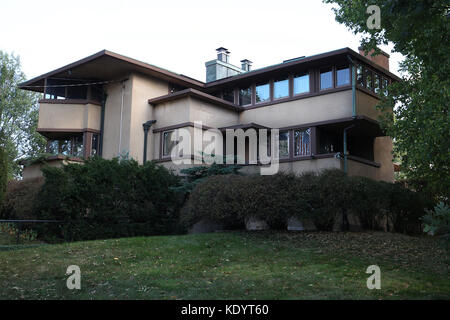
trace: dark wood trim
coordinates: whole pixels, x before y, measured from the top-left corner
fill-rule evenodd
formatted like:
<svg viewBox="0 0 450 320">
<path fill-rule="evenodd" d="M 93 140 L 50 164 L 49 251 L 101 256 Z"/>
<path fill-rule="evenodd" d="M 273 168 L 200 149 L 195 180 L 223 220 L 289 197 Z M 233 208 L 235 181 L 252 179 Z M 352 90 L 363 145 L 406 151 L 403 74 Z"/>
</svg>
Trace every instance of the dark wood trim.
<svg viewBox="0 0 450 320">
<path fill-rule="evenodd" d="M 84 99 L 41 99 L 37 102 L 41 103 L 54 104 L 79 104 L 81 105 L 92 104 L 96 105 L 101 106 L 101 102 L 96 101 L 92 100 Z"/>
<path fill-rule="evenodd" d="M 149 104 L 157 105 L 158 104 L 180 99 L 190 96 L 197 98 L 201 100 L 219 105 L 230 109 L 234 111 L 239 111 L 240 107 L 232 103 L 209 94 L 200 91 L 195 89 L 186 89 L 174 93 L 150 99 L 148 101 Z"/>
<path fill-rule="evenodd" d="M 346 157 L 350 160 L 352 160 L 358 162 L 375 167 L 379 168 L 380 166 L 381 168 L 381 164 L 376 162 L 359 157 L 353 155 L 349 155 Z"/>
<path fill-rule="evenodd" d="M 37 128 L 36 131 L 40 133 L 51 132 L 60 132 L 65 133 L 63 132 L 72 133 L 81 133 L 85 132 L 100 133 L 100 130 L 89 128 L 78 129 L 68 128 Z"/>
<path fill-rule="evenodd" d="M 158 128 L 153 129 L 152 132 L 155 133 L 161 132 L 164 131 L 168 131 L 186 127 L 195 127 L 195 123 L 193 122 L 185 122 L 178 124 L 169 126 Z M 202 125 L 202 129 L 206 130 L 213 129 L 215 128 L 213 128 L 208 126 Z"/>
</svg>

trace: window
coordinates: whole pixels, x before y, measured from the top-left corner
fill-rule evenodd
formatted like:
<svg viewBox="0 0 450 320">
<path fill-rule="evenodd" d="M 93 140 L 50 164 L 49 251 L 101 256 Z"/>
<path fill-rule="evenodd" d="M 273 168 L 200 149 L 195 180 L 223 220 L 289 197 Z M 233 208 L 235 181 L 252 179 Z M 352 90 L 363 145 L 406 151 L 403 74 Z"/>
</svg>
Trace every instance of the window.
<svg viewBox="0 0 450 320">
<path fill-rule="evenodd" d="M 274 81 L 274 99 L 278 99 L 282 98 L 290 96 L 289 95 L 289 80 L 290 79 L 286 78 L 285 79 Z"/>
<path fill-rule="evenodd" d="M 84 137 L 82 133 L 63 139 L 54 139 L 48 140 L 47 145 L 47 152 L 53 154 L 60 154 L 68 156 L 83 157 L 84 155 Z"/>
<path fill-rule="evenodd" d="M 252 92 L 251 87 L 247 87 L 249 88 L 241 89 L 239 91 L 239 105 L 242 106 L 250 105 L 252 102 L 251 95 L 252 97 Z"/>
<path fill-rule="evenodd" d="M 228 90 L 225 90 L 223 93 L 223 100 L 225 100 L 229 102 L 234 103 L 234 90 L 232 89 Z"/>
<path fill-rule="evenodd" d="M 298 75 L 294 77 L 293 82 L 293 93 L 294 95 L 299 94 L 306 93 L 310 91 L 310 84 L 309 75 L 310 74 L 306 73 L 304 74 Z"/>
<path fill-rule="evenodd" d="M 79 136 L 77 136 L 72 139 L 71 154 L 74 156 L 79 157 L 83 157 L 84 146 L 83 143 L 83 136 L 81 135 Z"/>
<path fill-rule="evenodd" d="M 358 81 L 356 81 L 358 85 L 362 86 L 364 85 L 363 76 L 363 67 L 360 65 L 358 65 L 357 67 L 357 71 L 356 80 Z"/>
<path fill-rule="evenodd" d="M 322 69 L 321 68 L 320 75 L 320 90 L 322 90 L 329 89 L 333 87 L 333 78 L 332 74 L 333 74 L 331 66 L 330 68 Z"/>
<path fill-rule="evenodd" d="M 170 157 L 171 153 L 177 142 L 173 140 L 172 141 L 172 137 L 175 133 L 175 131 L 168 131 L 163 133 L 163 151 L 162 156 L 165 157 Z"/>
<path fill-rule="evenodd" d="M 284 131 L 279 133 L 279 157 L 282 158 L 288 158 L 289 156 L 289 131 Z"/>
<path fill-rule="evenodd" d="M 309 128 L 305 130 L 295 130 L 294 133 L 294 155 L 297 156 L 301 156 L 310 155 L 310 128 Z"/>
<path fill-rule="evenodd" d="M 380 93 L 381 88 L 380 88 L 381 86 L 380 75 L 375 73 L 374 76 L 374 92 L 378 94 Z"/>
<path fill-rule="evenodd" d="M 99 149 L 99 134 L 94 133 L 92 136 L 91 152 L 91 156 L 93 156 L 98 155 Z"/>
<path fill-rule="evenodd" d="M 365 69 L 365 86 L 368 90 L 372 90 L 373 88 L 372 78 L 372 74 L 371 70 L 367 69 Z"/>
<path fill-rule="evenodd" d="M 336 76 L 337 86 L 341 86 L 350 84 L 350 70 L 348 66 L 341 66 L 336 69 Z"/>
<path fill-rule="evenodd" d="M 265 84 L 256 85 L 255 90 L 255 95 L 256 103 L 260 103 L 265 102 L 270 100 L 270 87 L 269 83 L 265 83 Z"/>
<path fill-rule="evenodd" d="M 382 90 L 384 96 L 385 94 L 385 97 L 388 93 L 388 89 L 389 81 L 388 79 L 383 77 L 382 80 Z"/>
</svg>

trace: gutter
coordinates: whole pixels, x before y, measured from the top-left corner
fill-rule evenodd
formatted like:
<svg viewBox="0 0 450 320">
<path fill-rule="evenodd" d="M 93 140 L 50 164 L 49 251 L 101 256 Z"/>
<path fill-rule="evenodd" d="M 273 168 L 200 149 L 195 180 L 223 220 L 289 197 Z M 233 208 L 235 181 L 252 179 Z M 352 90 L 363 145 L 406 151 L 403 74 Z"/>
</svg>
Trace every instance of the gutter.
<svg viewBox="0 0 450 320">
<path fill-rule="evenodd" d="M 357 125 L 353 124 L 344 129 L 343 134 L 343 140 L 344 147 L 343 145 L 344 161 L 344 171 L 347 175 L 348 171 L 348 164 L 347 139 L 347 131 Z"/>
<path fill-rule="evenodd" d="M 352 66 L 352 116 L 355 117 L 356 117 L 356 65 L 352 58 L 351 60 L 351 58 L 349 54 L 347 57 L 350 62 Z"/>
</svg>

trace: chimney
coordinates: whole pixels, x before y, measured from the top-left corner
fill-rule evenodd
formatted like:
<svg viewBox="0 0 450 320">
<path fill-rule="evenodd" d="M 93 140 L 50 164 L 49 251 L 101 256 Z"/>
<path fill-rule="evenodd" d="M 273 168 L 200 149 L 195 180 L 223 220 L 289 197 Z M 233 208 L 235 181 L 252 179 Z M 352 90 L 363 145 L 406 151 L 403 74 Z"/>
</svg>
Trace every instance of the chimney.
<svg viewBox="0 0 450 320">
<path fill-rule="evenodd" d="M 247 59 L 243 59 L 245 60 L 241 60 L 241 69 L 245 72 L 247 72 L 251 70 L 252 63 L 253 62 Z"/>
<path fill-rule="evenodd" d="M 217 59 L 209 61 L 205 63 L 206 69 L 206 82 L 210 82 L 229 77 L 240 74 L 244 71 L 240 68 L 231 64 L 230 61 L 230 51 L 223 47 L 219 47 L 221 48 L 216 49 L 217 53 Z"/>
<path fill-rule="evenodd" d="M 385 52 L 381 50 L 381 53 L 377 55 L 373 56 L 372 55 L 373 51 L 374 52 L 373 48 L 367 55 L 366 53 L 362 47 L 358 48 L 360 54 L 370 60 L 374 63 L 378 65 L 387 70 L 389 70 L 389 61 L 390 55 Z"/>
</svg>

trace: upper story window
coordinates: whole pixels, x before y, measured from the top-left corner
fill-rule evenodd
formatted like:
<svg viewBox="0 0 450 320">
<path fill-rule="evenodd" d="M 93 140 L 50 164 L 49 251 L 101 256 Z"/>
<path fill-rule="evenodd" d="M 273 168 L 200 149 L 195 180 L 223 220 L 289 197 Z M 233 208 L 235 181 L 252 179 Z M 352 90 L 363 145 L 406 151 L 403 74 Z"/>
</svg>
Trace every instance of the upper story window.
<svg viewBox="0 0 450 320">
<path fill-rule="evenodd" d="M 310 84 L 309 73 L 305 73 L 295 76 L 293 79 L 293 93 L 294 95 L 299 94 L 306 93 L 310 91 Z"/>
<path fill-rule="evenodd" d="M 364 84 L 363 73 L 363 67 L 360 65 L 358 65 L 356 69 L 356 83 L 361 86 L 365 85 Z"/>
<path fill-rule="evenodd" d="M 373 82 L 372 75 L 372 71 L 366 68 L 365 71 L 365 86 L 368 90 L 372 90 L 373 88 Z"/>
<path fill-rule="evenodd" d="M 382 92 L 384 96 L 385 94 L 385 97 L 388 93 L 388 89 L 389 81 L 388 79 L 383 77 L 382 80 Z"/>
<path fill-rule="evenodd" d="M 284 78 L 273 82 L 275 83 L 274 84 L 274 99 L 278 99 L 282 98 L 289 97 L 289 80 L 288 78 Z"/>
<path fill-rule="evenodd" d="M 350 68 L 347 66 L 343 66 L 336 68 L 336 84 L 337 86 L 341 86 L 350 84 Z"/>
<path fill-rule="evenodd" d="M 234 90 L 232 89 L 228 90 L 223 91 L 223 97 L 222 95 L 223 100 L 233 103 L 234 103 Z"/>
<path fill-rule="evenodd" d="M 311 141 L 310 140 L 310 128 L 303 130 L 295 130 L 294 133 L 294 155 L 297 156 L 303 156 L 310 155 L 311 151 L 310 150 Z"/>
<path fill-rule="evenodd" d="M 247 87 L 249 88 L 240 89 L 239 92 L 239 105 L 242 106 L 251 105 L 252 103 L 252 91 L 251 87 Z"/>
<path fill-rule="evenodd" d="M 263 84 L 259 84 L 255 86 L 255 95 L 256 103 L 260 103 L 265 102 L 270 100 L 270 85 L 269 83 L 265 83 Z"/>
<path fill-rule="evenodd" d="M 374 92 L 377 94 L 379 94 L 381 90 L 381 84 L 380 75 L 375 73 L 374 74 Z"/>
<path fill-rule="evenodd" d="M 320 90 L 324 90 L 328 89 L 333 88 L 333 72 L 332 67 L 328 67 L 330 68 L 325 68 L 320 70 Z"/>
</svg>

